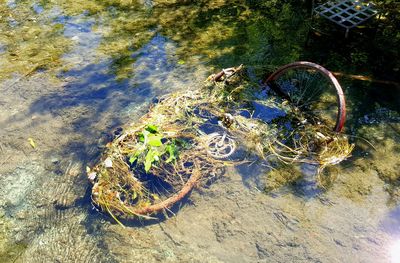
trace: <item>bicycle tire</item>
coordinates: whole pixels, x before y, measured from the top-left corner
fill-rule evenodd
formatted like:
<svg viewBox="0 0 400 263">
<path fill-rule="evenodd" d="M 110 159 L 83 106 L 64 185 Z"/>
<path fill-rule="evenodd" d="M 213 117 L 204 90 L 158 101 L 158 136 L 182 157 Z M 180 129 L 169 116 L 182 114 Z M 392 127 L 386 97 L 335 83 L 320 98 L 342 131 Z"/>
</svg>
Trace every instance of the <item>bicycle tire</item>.
<svg viewBox="0 0 400 263">
<path fill-rule="evenodd" d="M 193 189 L 200 180 L 202 175 L 201 176 L 201 172 L 191 176 L 181 189 L 175 194 L 172 196 L 160 202 L 146 207 L 140 208 L 131 208 L 134 214 L 147 216 L 145 215 L 154 214 L 163 211 L 170 208 L 183 199 Z"/>
<path fill-rule="evenodd" d="M 307 70 L 316 71 L 322 75 L 334 89 L 334 91 L 336 94 L 336 104 L 337 109 L 335 125 L 334 124 L 333 130 L 336 132 L 341 132 L 344 126 L 345 121 L 346 117 L 346 108 L 345 97 L 342 89 L 339 83 L 333 74 L 328 70 L 320 65 L 312 62 L 304 61 L 300 61 L 292 63 L 283 66 L 279 68 L 265 79 L 263 82 L 264 85 L 269 87 L 273 90 L 279 95 L 282 95 L 292 101 L 290 92 L 284 90 L 281 85 L 276 84 L 283 75 L 291 70 L 303 70 L 305 73 Z"/>
</svg>

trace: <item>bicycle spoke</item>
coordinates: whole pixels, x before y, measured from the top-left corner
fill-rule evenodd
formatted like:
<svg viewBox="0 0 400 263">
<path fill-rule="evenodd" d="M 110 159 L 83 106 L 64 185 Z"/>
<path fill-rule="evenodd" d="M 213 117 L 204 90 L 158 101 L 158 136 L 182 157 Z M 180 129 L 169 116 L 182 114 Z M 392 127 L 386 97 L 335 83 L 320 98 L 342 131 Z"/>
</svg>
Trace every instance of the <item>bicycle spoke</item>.
<svg viewBox="0 0 400 263">
<path fill-rule="evenodd" d="M 344 98 L 340 87 L 332 75 L 325 69 L 320 66 L 310 62 L 298 62 L 284 66 L 275 73 L 271 75 L 273 77 L 267 81 L 274 90 L 278 90 L 279 95 L 283 95 L 293 106 L 294 113 L 302 112 L 329 125 L 335 125 L 335 130 L 340 130 L 344 122 L 345 112 L 339 109 L 345 108 Z"/>
</svg>

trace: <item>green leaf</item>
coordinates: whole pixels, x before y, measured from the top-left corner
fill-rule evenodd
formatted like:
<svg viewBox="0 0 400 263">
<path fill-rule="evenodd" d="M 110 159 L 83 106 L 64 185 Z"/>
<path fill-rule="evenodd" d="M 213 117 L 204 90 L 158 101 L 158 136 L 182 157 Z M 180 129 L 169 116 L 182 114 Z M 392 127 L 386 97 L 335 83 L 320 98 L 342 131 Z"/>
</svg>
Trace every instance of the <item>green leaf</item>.
<svg viewBox="0 0 400 263">
<path fill-rule="evenodd" d="M 186 62 L 183 60 L 178 60 L 178 64 L 181 65 L 185 64 Z"/>
<path fill-rule="evenodd" d="M 174 141 L 175 143 L 173 144 L 177 144 L 181 146 L 181 148 L 188 149 L 189 149 L 193 146 L 186 141 L 178 138 L 179 139 L 175 139 Z"/>
<path fill-rule="evenodd" d="M 145 130 L 143 132 L 138 134 L 139 138 L 139 141 L 142 142 L 146 142 L 148 140 L 148 136 L 150 133 L 149 131 Z"/>
<path fill-rule="evenodd" d="M 145 158 L 145 172 L 147 173 L 149 171 L 151 167 L 154 162 L 159 160 L 159 155 L 160 155 L 158 151 L 151 149 L 147 152 L 147 154 Z"/>
<path fill-rule="evenodd" d="M 149 134 L 148 141 L 148 145 L 157 147 L 162 146 L 162 140 L 161 142 L 162 136 L 158 135 L 155 135 L 151 134 L 150 136 Z"/>
<path fill-rule="evenodd" d="M 144 134 L 143 133 L 139 133 L 138 135 L 139 139 L 140 142 L 144 142 L 145 140 Z"/>
<path fill-rule="evenodd" d="M 154 161 L 154 152 L 151 150 L 149 150 L 145 158 L 145 172 L 147 173 L 150 169 L 152 165 L 152 164 Z"/>
<path fill-rule="evenodd" d="M 159 133 L 158 132 L 158 127 L 154 125 L 149 124 L 149 125 L 146 126 L 145 130 L 153 134 Z"/>
<path fill-rule="evenodd" d="M 168 152 L 169 156 L 169 157 L 166 161 L 166 163 L 169 163 L 175 160 L 176 160 L 177 148 L 175 144 L 170 144 L 166 146 L 166 151 Z"/>
<path fill-rule="evenodd" d="M 132 155 L 131 157 L 130 155 L 129 162 L 131 164 L 132 164 L 137 160 L 137 156 Z"/>
<path fill-rule="evenodd" d="M 140 154 L 140 151 L 136 151 L 135 153 L 130 156 L 129 160 L 130 164 L 133 164 L 138 158 Z"/>
</svg>

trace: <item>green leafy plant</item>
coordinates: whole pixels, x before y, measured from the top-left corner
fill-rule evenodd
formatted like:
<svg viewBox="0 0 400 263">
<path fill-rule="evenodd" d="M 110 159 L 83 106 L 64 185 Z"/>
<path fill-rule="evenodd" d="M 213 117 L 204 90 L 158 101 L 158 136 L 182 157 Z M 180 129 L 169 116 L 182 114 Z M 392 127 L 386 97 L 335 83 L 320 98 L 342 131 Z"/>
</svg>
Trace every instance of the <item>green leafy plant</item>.
<svg viewBox="0 0 400 263">
<path fill-rule="evenodd" d="M 158 127 L 150 124 L 145 127 L 143 131 L 137 134 L 138 143 L 138 147 L 135 149 L 134 153 L 130 155 L 129 160 L 130 164 L 144 165 L 144 169 L 147 174 L 153 165 L 154 165 L 158 162 L 163 161 L 167 163 L 170 163 L 174 161 L 178 158 L 178 152 L 180 147 L 184 146 L 184 142 L 180 140 L 176 139 L 172 139 L 164 138 Z"/>
</svg>

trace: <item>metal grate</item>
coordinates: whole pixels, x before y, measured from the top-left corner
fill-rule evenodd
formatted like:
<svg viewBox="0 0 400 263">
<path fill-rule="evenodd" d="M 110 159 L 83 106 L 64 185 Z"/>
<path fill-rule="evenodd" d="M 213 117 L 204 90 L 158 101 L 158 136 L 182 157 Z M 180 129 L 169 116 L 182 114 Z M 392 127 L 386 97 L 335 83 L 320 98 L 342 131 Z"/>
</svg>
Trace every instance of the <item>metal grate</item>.
<svg viewBox="0 0 400 263">
<path fill-rule="evenodd" d="M 350 29 L 362 23 L 375 15 L 379 12 L 374 8 L 374 4 L 365 2 L 361 0 L 344 0 L 342 1 L 330 1 L 326 3 L 319 5 L 313 10 L 318 14 L 343 27 L 346 28 L 346 38 Z"/>
</svg>

